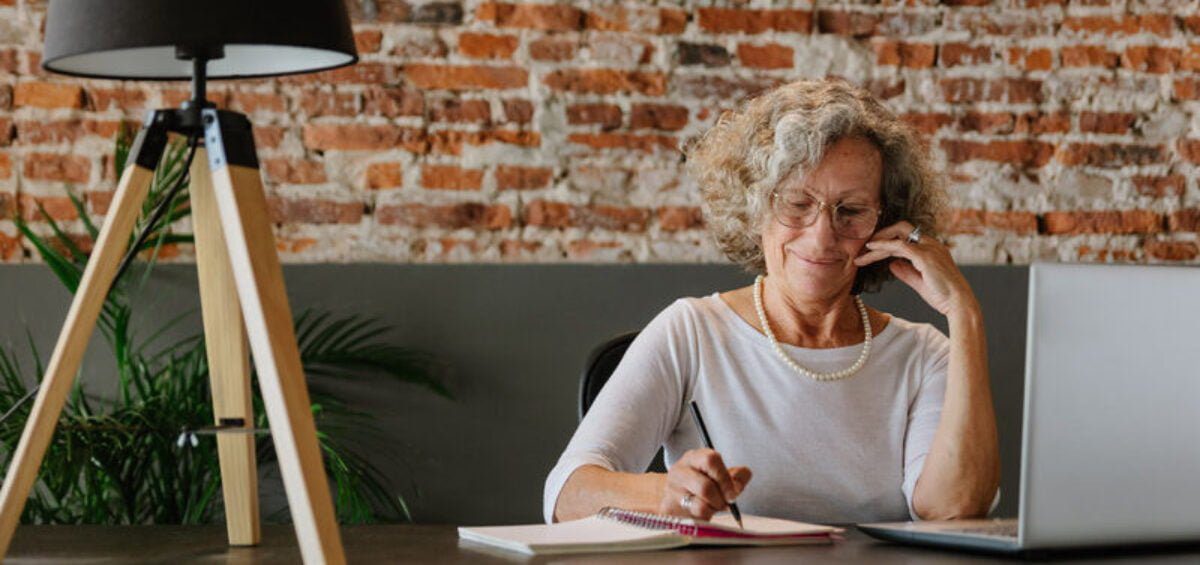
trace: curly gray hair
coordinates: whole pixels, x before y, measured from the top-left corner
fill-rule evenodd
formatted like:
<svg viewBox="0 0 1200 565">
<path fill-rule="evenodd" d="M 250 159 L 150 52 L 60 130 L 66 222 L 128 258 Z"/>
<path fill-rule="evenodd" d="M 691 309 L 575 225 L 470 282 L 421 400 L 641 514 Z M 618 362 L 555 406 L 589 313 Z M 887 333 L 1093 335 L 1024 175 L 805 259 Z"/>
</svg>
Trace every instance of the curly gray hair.
<svg viewBox="0 0 1200 565">
<path fill-rule="evenodd" d="M 946 198 L 941 179 L 933 172 L 928 153 L 913 130 L 866 91 L 837 80 L 801 80 L 775 88 L 747 102 L 740 110 L 726 113 L 687 150 L 687 169 L 700 185 L 705 223 L 726 256 L 753 273 L 766 273 L 760 232 L 770 214 L 770 194 L 790 175 L 805 175 L 819 164 L 828 146 L 845 137 L 861 136 L 873 143 L 881 153 L 883 163 L 881 228 L 903 219 L 920 228 L 923 234 L 936 238 Z M 873 292 L 893 277 L 883 262 L 859 270 L 852 293 Z"/>
</svg>

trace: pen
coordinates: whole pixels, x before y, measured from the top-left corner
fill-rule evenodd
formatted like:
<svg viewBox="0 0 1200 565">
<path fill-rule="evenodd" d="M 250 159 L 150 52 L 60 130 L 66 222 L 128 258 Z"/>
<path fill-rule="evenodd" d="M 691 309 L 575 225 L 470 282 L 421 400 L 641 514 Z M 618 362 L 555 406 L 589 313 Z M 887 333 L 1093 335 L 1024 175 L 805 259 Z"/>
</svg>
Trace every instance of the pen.
<svg viewBox="0 0 1200 565">
<path fill-rule="evenodd" d="M 697 426 L 701 434 L 705 447 L 715 450 L 701 415 L 697 402 L 693 399 L 690 403 L 691 412 Z M 739 527 L 744 529 L 740 512 L 735 502 L 729 501 L 729 508 L 732 515 L 736 521 Z"/>
</svg>

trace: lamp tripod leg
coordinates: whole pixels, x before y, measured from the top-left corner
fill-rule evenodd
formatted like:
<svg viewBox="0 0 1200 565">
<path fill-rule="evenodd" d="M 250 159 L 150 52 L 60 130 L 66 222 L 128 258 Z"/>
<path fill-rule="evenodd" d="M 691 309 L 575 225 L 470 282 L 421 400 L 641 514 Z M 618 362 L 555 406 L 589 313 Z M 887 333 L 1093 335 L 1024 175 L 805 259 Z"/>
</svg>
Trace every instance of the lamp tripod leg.
<svg viewBox="0 0 1200 565">
<path fill-rule="evenodd" d="M 6 554 L 22 512 L 53 434 L 83 356 L 116 274 L 166 142 L 166 130 L 161 121 L 161 114 L 152 112 L 144 127 L 138 134 L 130 150 L 127 166 L 121 175 L 116 192 L 77 289 L 19 442 L 12 456 L 0 495 L 0 557 Z"/>
<path fill-rule="evenodd" d="M 206 108 L 203 112 L 206 144 L 219 216 L 254 361 L 302 557 L 306 563 L 344 563 L 345 559 L 317 437 L 311 406 L 276 247 L 249 123 L 243 115 Z"/>
<path fill-rule="evenodd" d="M 247 430 L 254 427 L 248 345 L 235 283 L 223 234 L 205 149 L 200 148 L 190 170 L 190 193 L 195 250 L 215 424 L 223 427 L 239 420 Z M 261 539 L 255 442 L 255 435 L 248 433 L 216 433 L 228 539 L 230 545 L 257 545 Z"/>
</svg>

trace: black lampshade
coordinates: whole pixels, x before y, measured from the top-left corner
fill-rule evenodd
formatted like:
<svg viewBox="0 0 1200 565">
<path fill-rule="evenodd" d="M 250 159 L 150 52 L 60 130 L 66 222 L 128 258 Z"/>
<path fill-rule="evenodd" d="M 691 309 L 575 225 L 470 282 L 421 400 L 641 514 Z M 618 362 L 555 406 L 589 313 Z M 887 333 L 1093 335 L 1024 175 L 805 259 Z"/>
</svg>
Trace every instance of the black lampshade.
<svg viewBox="0 0 1200 565">
<path fill-rule="evenodd" d="M 48 8 L 42 66 L 47 70 L 77 76 L 118 79 L 190 79 L 193 64 L 177 57 L 177 50 L 224 55 L 208 62 L 207 78 L 259 77 L 313 72 L 352 64 L 358 60 L 350 21 L 343 0 L 51 0 Z"/>
</svg>

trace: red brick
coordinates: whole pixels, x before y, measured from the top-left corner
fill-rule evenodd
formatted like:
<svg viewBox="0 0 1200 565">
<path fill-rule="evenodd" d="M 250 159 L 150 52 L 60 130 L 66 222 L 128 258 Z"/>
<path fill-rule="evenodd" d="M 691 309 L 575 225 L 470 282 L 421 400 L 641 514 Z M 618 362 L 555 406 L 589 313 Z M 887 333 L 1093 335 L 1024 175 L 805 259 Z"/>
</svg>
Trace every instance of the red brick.
<svg viewBox="0 0 1200 565">
<path fill-rule="evenodd" d="M 785 81 L 777 77 L 737 77 L 707 74 L 692 74 L 676 73 L 673 77 L 672 91 L 685 98 L 712 98 L 724 101 L 752 97 L 781 84 Z"/>
<path fill-rule="evenodd" d="M 286 112 L 286 104 L 284 98 L 278 94 L 235 90 L 229 94 L 227 108 L 231 110 L 249 114 L 261 111 L 274 112 Z"/>
<path fill-rule="evenodd" d="M 379 189 L 398 188 L 402 186 L 403 182 L 403 174 L 401 164 L 394 162 L 369 163 L 366 172 L 366 184 L 369 189 Z"/>
<path fill-rule="evenodd" d="M 945 67 L 951 67 L 965 65 L 980 65 L 992 63 L 992 47 L 985 45 L 974 45 L 966 43 L 954 42 L 941 45 L 939 49 L 940 66 Z"/>
<path fill-rule="evenodd" d="M 1161 214 L 1148 210 L 1126 210 L 1122 211 L 1054 211 L 1043 214 L 1044 233 L 1053 235 L 1062 234 L 1086 234 L 1090 233 L 1113 234 L 1155 233 L 1162 230 L 1163 219 Z"/>
<path fill-rule="evenodd" d="M 6 153 L 0 153 L 0 179 L 8 179 L 12 177 L 12 162 L 10 156 Z M 0 217 L 7 217 L 8 213 L 0 214 Z"/>
<path fill-rule="evenodd" d="M 1112 113 L 1104 112 L 1082 111 L 1079 115 L 1079 131 L 1087 133 L 1123 134 L 1129 133 L 1136 120 L 1136 115 L 1129 113 Z"/>
<path fill-rule="evenodd" d="M 663 104 L 651 104 L 639 103 L 633 105 L 631 109 L 631 121 L 630 126 L 633 130 L 646 128 L 673 131 L 682 130 L 688 123 L 689 112 L 688 108 L 682 106 Z"/>
<path fill-rule="evenodd" d="M 1200 253 L 1200 247 L 1196 242 L 1188 241 L 1168 241 L 1153 239 L 1147 239 L 1144 243 L 1143 247 L 1146 253 L 1153 258 L 1165 261 L 1193 261 Z"/>
<path fill-rule="evenodd" d="M 443 40 L 436 35 L 414 35 L 398 36 L 392 50 L 392 55 L 403 58 L 418 59 L 444 57 L 448 52 L 448 48 Z"/>
<path fill-rule="evenodd" d="M 1008 51 L 1008 56 L 1009 64 L 1015 67 L 1019 67 L 1027 71 L 1047 71 L 1053 68 L 1053 55 L 1051 50 L 1046 48 L 1035 48 L 1029 49 L 1018 47 L 1010 47 Z"/>
<path fill-rule="evenodd" d="M 486 100 L 473 99 L 467 100 L 454 98 L 434 99 L 430 104 L 430 120 L 437 122 L 462 122 L 485 123 L 489 122 L 491 118 L 490 103 Z"/>
<path fill-rule="evenodd" d="M 425 64 L 409 64 L 404 67 L 404 74 L 408 81 L 423 89 L 468 90 L 485 89 L 510 89 L 528 86 L 528 71 L 519 67 L 503 66 L 503 67 L 476 65 L 457 66 Z"/>
<path fill-rule="evenodd" d="M 320 91 L 305 89 L 300 92 L 296 102 L 298 108 L 306 117 L 333 116 L 357 116 L 359 112 L 357 95 L 353 93 Z"/>
<path fill-rule="evenodd" d="M 861 12 L 852 12 L 837 10 L 820 10 L 817 15 L 817 24 L 819 32 L 861 38 L 873 35 L 878 31 L 879 19 L 877 15 Z"/>
<path fill-rule="evenodd" d="M 569 31 L 583 29 L 584 14 L 580 9 L 566 5 L 544 4 L 522 4 L 487 2 L 478 6 L 475 15 L 477 20 L 492 22 L 496 27 L 521 28 L 548 30 Z"/>
<path fill-rule="evenodd" d="M 510 58 L 519 45 L 519 40 L 516 36 L 466 32 L 461 32 L 458 38 L 458 44 L 459 52 L 468 57 L 486 59 L 506 59 Z"/>
<path fill-rule="evenodd" d="M 340 202 L 324 199 L 288 199 L 276 197 L 270 197 L 267 202 L 269 215 L 274 223 L 335 224 L 356 224 L 360 222 L 364 213 L 364 204 L 357 202 Z"/>
<path fill-rule="evenodd" d="M 20 65 L 20 55 L 17 49 L 7 48 L 5 49 L 0 49 L 0 72 L 4 72 L 10 74 L 18 74 Z"/>
<path fill-rule="evenodd" d="M 599 133 L 593 134 L 575 133 L 568 136 L 568 142 L 589 146 L 595 149 L 624 149 L 651 152 L 658 150 L 676 150 L 676 140 L 673 136 L 657 135 L 639 135 L 620 133 Z"/>
<path fill-rule="evenodd" d="M 578 45 L 578 41 L 551 37 L 547 37 L 534 40 L 529 43 L 528 49 L 530 58 L 537 61 L 567 61 L 571 60 L 575 57 Z"/>
<path fill-rule="evenodd" d="M 424 96 L 422 92 L 411 88 L 395 87 L 384 87 L 372 86 L 363 92 L 363 109 L 365 113 L 387 117 L 410 116 L 419 116 L 424 114 Z"/>
<path fill-rule="evenodd" d="M 988 229 L 1031 235 L 1037 233 L 1038 227 L 1037 215 L 1032 212 L 1016 211 L 989 211 L 974 209 L 953 209 L 950 213 L 946 231 L 950 234 L 983 234 Z"/>
<path fill-rule="evenodd" d="M 359 53 L 375 53 L 379 51 L 382 43 L 382 32 L 379 30 L 359 30 L 354 33 L 354 37 L 356 48 Z"/>
<path fill-rule="evenodd" d="M 521 99 L 507 99 L 502 102 L 504 111 L 505 121 L 513 123 L 528 123 L 532 121 L 534 110 L 533 105 L 529 100 Z"/>
<path fill-rule="evenodd" d="M 359 2 L 345 2 L 352 22 L 400 23 L 409 22 L 411 12 L 408 2 L 401 0 L 375 0 L 369 5 L 375 9 L 369 12 L 364 9 L 366 4 Z"/>
<path fill-rule="evenodd" d="M 378 222 L 385 225 L 406 225 L 418 228 L 435 227 L 449 229 L 459 229 L 470 228 L 488 230 L 506 229 L 513 226 L 513 213 L 507 205 L 488 205 L 471 202 L 446 205 L 407 204 L 382 206 L 376 209 L 375 216 Z"/>
<path fill-rule="evenodd" d="M 1177 48 L 1153 46 L 1128 46 L 1121 57 L 1122 67 L 1141 72 L 1160 74 L 1172 72 L 1178 65 L 1182 54 Z"/>
<path fill-rule="evenodd" d="M 1169 158 L 1168 153 L 1163 146 L 1114 143 L 1103 144 L 1097 143 L 1072 143 L 1059 150 L 1058 160 L 1067 165 L 1087 165 L 1101 167 L 1121 167 L 1131 165 L 1146 165 L 1166 162 Z"/>
<path fill-rule="evenodd" d="M 1140 195 L 1158 198 L 1170 196 L 1181 197 L 1185 193 L 1186 180 L 1184 176 L 1179 174 L 1171 174 L 1163 176 L 1137 175 L 1130 178 L 1134 187 Z"/>
<path fill-rule="evenodd" d="M 907 68 L 929 68 L 933 66 L 936 58 L 937 46 L 929 44 L 908 43 L 889 39 L 877 39 L 871 42 L 876 54 L 877 64 L 884 66 L 899 66 Z"/>
<path fill-rule="evenodd" d="M 1178 151 L 1181 157 L 1186 161 L 1195 164 L 1200 164 L 1200 139 L 1180 139 L 1177 146 Z"/>
<path fill-rule="evenodd" d="M 85 109 L 95 111 L 105 111 L 113 108 L 128 112 L 144 111 L 147 107 L 147 96 L 145 91 L 139 88 L 127 87 L 106 88 L 88 86 L 85 91 Z"/>
<path fill-rule="evenodd" d="M 54 144 L 68 142 L 74 142 L 85 137 L 96 137 L 106 139 L 114 139 L 120 128 L 122 122 L 109 120 L 76 119 L 50 121 L 46 120 L 23 121 L 15 124 L 15 139 L 22 144 Z"/>
<path fill-rule="evenodd" d="M 495 142 L 526 147 L 539 147 L 541 139 L 538 132 L 529 131 L 494 129 L 496 130 L 473 131 L 447 130 L 433 131 L 429 133 L 431 151 L 435 153 L 444 153 L 454 155 L 460 155 L 463 145 L 483 145 Z"/>
<path fill-rule="evenodd" d="M 18 199 L 18 212 L 21 218 L 26 221 L 39 221 L 50 219 L 59 222 L 72 221 L 78 219 L 78 212 L 74 205 L 69 198 L 64 196 L 54 197 L 33 196 L 28 194 L 19 194 Z"/>
<path fill-rule="evenodd" d="M 745 43 L 739 44 L 737 52 L 739 60 L 743 66 L 754 68 L 769 69 L 784 69 L 793 67 L 794 52 L 792 48 L 777 44 L 754 45 Z"/>
<path fill-rule="evenodd" d="M 575 227 L 589 229 L 604 229 L 616 231 L 639 232 L 644 231 L 651 215 L 647 210 L 635 207 L 598 205 L 582 206 L 574 206 L 564 203 L 535 200 L 525 206 L 523 214 L 525 225 L 548 228 L 558 228 Z"/>
<path fill-rule="evenodd" d="M 424 165 L 421 170 L 421 177 L 420 182 L 422 187 L 429 189 L 460 190 L 477 190 L 482 189 L 483 171 L 476 169 L 466 169 L 451 165 Z"/>
<path fill-rule="evenodd" d="M 1004 113 L 990 113 L 970 111 L 962 115 L 958 121 L 958 126 L 961 131 L 973 131 L 991 135 L 1016 133 L 1025 134 L 1067 133 L 1070 129 L 1071 123 L 1071 116 L 1069 112 L 1042 113 L 1037 111 L 1018 114 Z"/>
<path fill-rule="evenodd" d="M 282 158 L 263 159 L 262 166 L 267 178 L 274 182 L 292 184 L 317 184 L 327 182 L 324 164 L 320 162 L 308 159 L 295 160 Z"/>
<path fill-rule="evenodd" d="M 572 206 L 564 203 L 536 200 L 525 205 L 522 216 L 524 225 L 551 228 L 564 228 L 569 226 L 572 213 Z"/>
<path fill-rule="evenodd" d="M 565 246 L 567 258 L 573 260 L 587 260 L 592 259 L 597 251 L 601 251 L 609 249 L 622 249 L 623 243 L 616 241 L 598 241 L 588 238 L 583 239 L 568 241 Z M 629 255 L 627 250 L 620 257 L 619 261 L 629 261 Z"/>
<path fill-rule="evenodd" d="M 29 153 L 24 156 L 23 176 L 27 179 L 69 182 L 74 183 L 84 183 L 90 178 L 91 161 L 84 156 L 43 153 Z"/>
<path fill-rule="evenodd" d="M 901 115 L 901 119 L 918 131 L 927 135 L 932 135 L 945 126 L 953 122 L 953 118 L 949 114 L 941 113 L 910 113 Z"/>
<path fill-rule="evenodd" d="M 1110 52 L 1104 45 L 1074 45 L 1063 47 L 1061 51 L 1061 66 L 1066 67 L 1082 67 L 1095 66 L 1109 68 L 1117 68 L 1120 59 L 1118 53 Z"/>
<path fill-rule="evenodd" d="M 425 153 L 428 149 L 428 141 L 423 131 L 416 128 L 386 125 L 310 123 L 303 126 L 303 140 L 306 147 L 317 150 L 383 150 L 399 148 L 416 153 Z"/>
<path fill-rule="evenodd" d="M 541 167 L 531 167 L 507 165 L 498 165 L 494 172 L 497 188 L 501 190 L 508 190 L 512 189 L 519 190 L 548 188 L 553 177 L 553 169 Z"/>
<path fill-rule="evenodd" d="M 572 104 L 566 108 L 568 124 L 573 125 L 599 125 L 604 129 L 614 129 L 620 126 L 623 120 L 623 114 L 620 108 L 614 104 L 602 103 Z"/>
<path fill-rule="evenodd" d="M 1170 213 L 1168 217 L 1168 227 L 1170 231 L 1181 232 L 1200 232 L 1200 209 L 1194 208 L 1188 208 Z"/>
<path fill-rule="evenodd" d="M 273 79 L 285 84 L 377 84 L 394 82 L 394 74 L 395 65 L 373 62 L 360 62 L 353 65 L 316 73 L 285 76 Z"/>
<path fill-rule="evenodd" d="M 56 108 L 83 108 L 83 89 L 80 85 L 39 82 L 21 82 L 16 85 L 14 91 L 14 107 L 35 107 L 51 109 Z"/>
<path fill-rule="evenodd" d="M 276 148 L 281 144 L 286 132 L 283 126 L 264 126 L 260 125 L 254 127 L 253 132 L 254 142 L 257 148 Z"/>
<path fill-rule="evenodd" d="M 659 11 L 659 23 L 655 33 L 672 35 L 684 33 L 687 23 L 687 14 L 684 10 L 669 8 L 661 8 Z"/>
<path fill-rule="evenodd" d="M 1079 36 L 1088 37 L 1099 35 L 1129 35 L 1141 33 L 1149 33 L 1165 37 L 1171 35 L 1174 30 L 1173 16 L 1166 14 L 1145 14 L 1138 16 L 1091 16 L 1069 17 L 1064 18 L 1062 22 L 1062 30 L 1069 32 L 1076 32 Z"/>
<path fill-rule="evenodd" d="M 945 101 L 951 103 L 976 103 L 982 101 L 1017 103 L 1041 102 L 1042 81 L 1020 78 L 987 79 L 971 78 L 943 78 L 939 82 Z"/>
<path fill-rule="evenodd" d="M 16 130 L 10 117 L 0 117 L 0 147 L 6 147 L 11 145 L 16 136 Z"/>
<path fill-rule="evenodd" d="M 771 10 L 760 10 L 729 8 L 700 8 L 696 11 L 700 28 L 711 33 L 744 33 L 755 34 L 770 31 L 808 33 L 812 27 L 812 11 L 791 9 Z"/>
<path fill-rule="evenodd" d="M 1049 143 L 1033 140 L 1002 140 L 985 142 L 956 139 L 941 140 L 941 146 L 947 156 L 947 160 L 952 163 L 960 163 L 972 160 L 986 160 L 1025 166 L 1040 167 L 1046 164 L 1054 154 L 1054 146 Z"/>
<path fill-rule="evenodd" d="M 1200 79 L 1188 77 L 1182 78 L 1175 78 L 1173 84 L 1173 89 L 1174 99 L 1182 101 L 1195 100 L 1200 99 Z"/>
<path fill-rule="evenodd" d="M 665 206 L 657 209 L 656 213 L 660 230 L 671 232 L 698 229 L 702 229 L 704 225 L 703 215 L 700 207 L 674 206 Z"/>
<path fill-rule="evenodd" d="M 8 261 L 14 261 L 23 257 L 24 253 L 20 235 L 12 236 L 0 232 L 0 259 Z"/>
<path fill-rule="evenodd" d="M 1200 44 L 1192 44 L 1185 48 L 1181 53 L 1178 65 L 1178 69 L 1184 71 L 1195 71 L 1200 70 Z"/>
<path fill-rule="evenodd" d="M 639 93 L 651 96 L 660 96 L 666 93 L 666 78 L 664 74 L 657 72 L 608 69 L 559 69 L 548 74 L 542 82 L 554 90 L 594 94 Z"/>
</svg>

